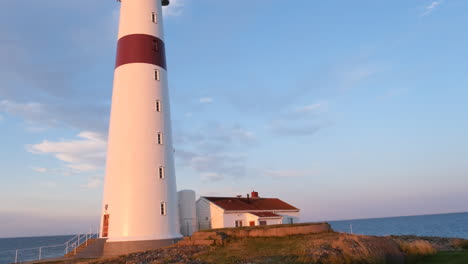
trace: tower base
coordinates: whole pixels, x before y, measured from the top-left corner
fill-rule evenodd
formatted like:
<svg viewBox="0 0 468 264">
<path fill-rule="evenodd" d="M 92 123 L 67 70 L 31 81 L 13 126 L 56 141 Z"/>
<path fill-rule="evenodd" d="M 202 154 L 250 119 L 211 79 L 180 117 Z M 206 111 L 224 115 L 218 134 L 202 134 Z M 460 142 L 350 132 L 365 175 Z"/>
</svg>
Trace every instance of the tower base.
<svg viewBox="0 0 468 264">
<path fill-rule="evenodd" d="M 174 239 L 156 240 L 132 241 L 106 242 L 103 248 L 102 257 L 107 257 L 118 256 L 133 253 L 159 249 L 160 248 L 169 246 L 174 244 L 181 240 L 179 237 Z"/>
</svg>

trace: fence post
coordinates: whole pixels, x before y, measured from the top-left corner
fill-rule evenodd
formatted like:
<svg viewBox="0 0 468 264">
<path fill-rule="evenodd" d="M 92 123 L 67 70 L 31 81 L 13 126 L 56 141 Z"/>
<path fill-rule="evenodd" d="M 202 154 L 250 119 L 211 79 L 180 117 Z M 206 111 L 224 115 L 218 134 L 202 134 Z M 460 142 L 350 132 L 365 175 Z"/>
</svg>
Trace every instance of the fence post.
<svg viewBox="0 0 468 264">
<path fill-rule="evenodd" d="M 66 244 L 65 255 L 69 254 L 68 253 L 69 243 L 67 240 Z"/>
<path fill-rule="evenodd" d="M 15 255 L 15 263 L 18 263 L 18 250 L 17 248 Z"/>
<path fill-rule="evenodd" d="M 85 240 L 86 238 L 85 243 L 86 248 L 88 245 L 88 233 L 86 233 L 86 235 Z"/>
<path fill-rule="evenodd" d="M 76 251 L 77 247 L 76 245 L 74 248 L 74 253 L 76 256 Z M 74 242 L 74 244 L 75 244 L 75 243 Z"/>
<path fill-rule="evenodd" d="M 37 259 L 41 260 L 42 256 L 42 247 L 40 247 L 39 250 L 39 258 Z"/>
</svg>

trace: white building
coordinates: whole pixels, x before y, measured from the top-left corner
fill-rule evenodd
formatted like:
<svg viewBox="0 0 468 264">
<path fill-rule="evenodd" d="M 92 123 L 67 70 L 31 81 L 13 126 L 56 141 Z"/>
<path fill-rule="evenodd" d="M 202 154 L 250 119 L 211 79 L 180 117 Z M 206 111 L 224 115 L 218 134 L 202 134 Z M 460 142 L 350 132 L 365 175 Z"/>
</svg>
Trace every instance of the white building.
<svg viewBox="0 0 468 264">
<path fill-rule="evenodd" d="M 199 229 L 211 229 L 231 227 L 268 225 L 283 224 L 299 223 L 299 209 L 277 198 L 265 198 L 259 197 L 258 193 L 254 191 L 246 197 L 201 197 L 196 203 L 198 224 Z"/>
</svg>

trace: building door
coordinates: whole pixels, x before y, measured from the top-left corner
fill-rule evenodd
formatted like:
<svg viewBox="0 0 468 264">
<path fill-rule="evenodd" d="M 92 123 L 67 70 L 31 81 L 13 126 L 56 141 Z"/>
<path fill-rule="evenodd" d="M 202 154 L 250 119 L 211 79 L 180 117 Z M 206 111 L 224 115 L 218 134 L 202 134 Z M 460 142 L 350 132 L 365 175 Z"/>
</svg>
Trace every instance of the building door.
<svg viewBox="0 0 468 264">
<path fill-rule="evenodd" d="M 242 224 L 242 220 L 236 220 L 235 223 L 235 227 L 242 227 L 243 225 Z"/>
<path fill-rule="evenodd" d="M 109 214 L 105 214 L 103 218 L 102 235 L 102 237 L 108 237 L 109 220 Z"/>
<path fill-rule="evenodd" d="M 250 221 L 249 224 L 249 226 L 255 226 L 255 221 Z"/>
</svg>

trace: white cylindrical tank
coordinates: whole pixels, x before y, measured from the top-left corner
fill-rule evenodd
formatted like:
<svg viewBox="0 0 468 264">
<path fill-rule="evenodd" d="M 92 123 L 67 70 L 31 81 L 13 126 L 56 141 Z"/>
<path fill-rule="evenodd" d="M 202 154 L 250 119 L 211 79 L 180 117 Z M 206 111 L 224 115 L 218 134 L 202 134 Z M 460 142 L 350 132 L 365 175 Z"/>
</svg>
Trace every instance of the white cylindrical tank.
<svg viewBox="0 0 468 264">
<path fill-rule="evenodd" d="M 196 220 L 196 195 L 195 191 L 191 190 L 182 190 L 178 192 L 180 224 L 180 228 L 182 235 L 186 236 L 190 236 L 198 230 Z"/>
</svg>

